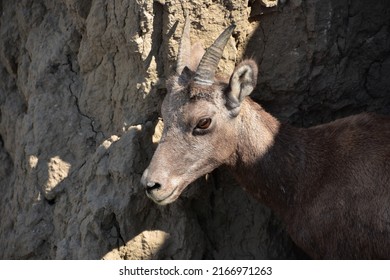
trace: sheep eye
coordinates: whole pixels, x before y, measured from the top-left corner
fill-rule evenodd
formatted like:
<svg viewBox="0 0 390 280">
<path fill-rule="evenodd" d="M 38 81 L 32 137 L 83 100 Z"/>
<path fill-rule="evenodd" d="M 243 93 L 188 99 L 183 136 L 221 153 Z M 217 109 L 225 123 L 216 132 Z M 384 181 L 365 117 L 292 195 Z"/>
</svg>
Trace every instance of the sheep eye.
<svg viewBox="0 0 390 280">
<path fill-rule="evenodd" d="M 196 128 L 201 129 L 206 129 L 210 126 L 211 122 L 211 118 L 202 118 L 204 119 L 200 119 L 196 127 Z"/>
</svg>

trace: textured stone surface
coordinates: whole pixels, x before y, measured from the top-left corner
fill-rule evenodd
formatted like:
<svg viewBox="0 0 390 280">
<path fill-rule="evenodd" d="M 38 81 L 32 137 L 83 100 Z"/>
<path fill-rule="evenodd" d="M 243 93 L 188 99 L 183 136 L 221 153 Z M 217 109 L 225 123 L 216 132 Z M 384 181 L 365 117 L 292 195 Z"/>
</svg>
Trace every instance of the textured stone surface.
<svg viewBox="0 0 390 280">
<path fill-rule="evenodd" d="M 259 84 L 253 97 L 279 118 L 299 126 L 308 126 L 366 110 L 390 114 L 390 48 L 389 23 L 390 5 L 388 1 L 350 1 L 346 0 L 306 1 L 295 0 L 280 1 L 277 7 L 266 8 L 265 1 L 152 1 L 64 0 L 60 1 L 36 0 L 4 1 L 0 2 L 0 171 L 0 259 L 225 259 L 296 258 L 302 256 L 291 242 L 270 210 L 252 199 L 221 169 L 195 183 L 176 204 L 165 207 L 156 206 L 145 197 L 138 181 L 151 157 L 161 128 L 157 127 L 160 104 L 165 92 L 165 80 L 172 73 L 186 9 L 192 20 L 191 36 L 207 47 L 225 27 L 235 21 L 237 27 L 219 65 L 219 71 L 229 73 L 242 57 L 253 57 L 260 65 Z"/>
</svg>

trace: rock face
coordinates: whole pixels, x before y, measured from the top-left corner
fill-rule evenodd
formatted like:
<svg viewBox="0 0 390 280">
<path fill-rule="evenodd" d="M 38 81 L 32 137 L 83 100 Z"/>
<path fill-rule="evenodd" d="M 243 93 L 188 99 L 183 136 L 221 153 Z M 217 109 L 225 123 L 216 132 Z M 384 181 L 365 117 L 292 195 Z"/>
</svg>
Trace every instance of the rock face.
<svg viewBox="0 0 390 280">
<path fill-rule="evenodd" d="M 140 177 L 152 156 L 160 130 L 159 107 L 165 92 L 165 79 L 172 74 L 186 9 L 192 20 L 191 36 L 207 46 L 233 21 L 237 27 L 220 63 L 219 71 L 228 74 L 242 57 L 254 57 L 260 66 L 258 86 L 253 97 L 277 117 L 299 126 L 309 126 L 363 111 L 371 111 L 390 114 L 390 1 L 313 0 L 267 1 L 156 1 L 60 0 L 4 1 L 0 3 L 0 218 L 0 259 L 224 259 L 299 258 L 304 256 L 293 244 L 270 209 L 255 201 L 238 186 L 221 167 L 206 179 L 199 179 L 177 203 L 164 207 L 156 206 L 146 198 L 139 183 Z"/>
</svg>

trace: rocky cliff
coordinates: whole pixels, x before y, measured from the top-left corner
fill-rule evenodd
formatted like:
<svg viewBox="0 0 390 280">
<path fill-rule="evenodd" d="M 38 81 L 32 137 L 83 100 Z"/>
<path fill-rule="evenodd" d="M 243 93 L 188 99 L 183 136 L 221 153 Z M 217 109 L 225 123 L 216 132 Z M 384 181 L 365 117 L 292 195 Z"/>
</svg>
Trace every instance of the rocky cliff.
<svg viewBox="0 0 390 280">
<path fill-rule="evenodd" d="M 207 178 L 198 180 L 178 202 L 165 207 L 156 206 L 144 196 L 139 180 L 153 153 L 160 133 L 159 108 L 165 92 L 165 80 L 173 71 L 186 9 L 192 20 L 191 37 L 206 46 L 232 21 L 238 25 L 219 66 L 219 71 L 229 73 L 242 58 L 251 57 L 257 60 L 260 68 L 258 86 L 253 98 L 280 119 L 298 126 L 309 126 L 363 111 L 373 111 L 390 115 L 390 1 L 314 0 L 187 1 L 107 0 L 25 0 L 17 1 L 1 0 L 0 8 L 0 259 L 224 259 L 299 258 L 304 256 L 293 244 L 270 209 L 251 199 L 222 168 Z"/>
</svg>

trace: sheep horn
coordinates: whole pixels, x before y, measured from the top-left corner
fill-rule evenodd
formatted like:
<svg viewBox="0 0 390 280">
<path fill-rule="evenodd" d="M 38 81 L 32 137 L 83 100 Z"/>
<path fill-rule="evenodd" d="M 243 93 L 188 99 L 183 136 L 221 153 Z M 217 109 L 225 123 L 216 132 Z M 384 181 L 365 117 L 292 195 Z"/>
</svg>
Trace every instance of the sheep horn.
<svg viewBox="0 0 390 280">
<path fill-rule="evenodd" d="M 223 51 L 236 25 L 232 24 L 221 33 L 221 34 L 215 41 L 207 50 L 203 56 L 200 62 L 195 74 L 194 81 L 197 84 L 205 85 L 209 85 L 213 84 L 214 80 L 215 72 L 217 68 L 219 61 L 222 57 Z"/>
<path fill-rule="evenodd" d="M 178 53 L 178 57 L 176 70 L 178 74 L 181 74 L 185 66 L 188 66 L 191 51 L 190 32 L 190 20 L 188 15 L 186 11 L 185 14 L 185 18 L 186 16 L 184 28 L 182 34 L 182 39 L 181 37 Z"/>
</svg>

